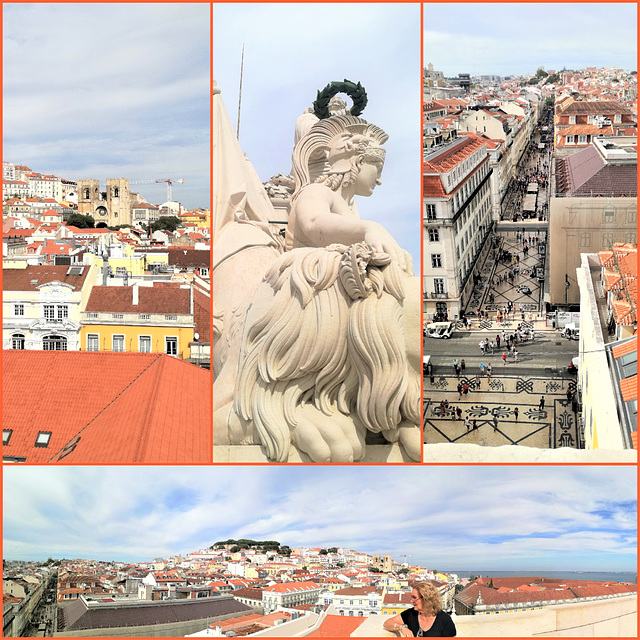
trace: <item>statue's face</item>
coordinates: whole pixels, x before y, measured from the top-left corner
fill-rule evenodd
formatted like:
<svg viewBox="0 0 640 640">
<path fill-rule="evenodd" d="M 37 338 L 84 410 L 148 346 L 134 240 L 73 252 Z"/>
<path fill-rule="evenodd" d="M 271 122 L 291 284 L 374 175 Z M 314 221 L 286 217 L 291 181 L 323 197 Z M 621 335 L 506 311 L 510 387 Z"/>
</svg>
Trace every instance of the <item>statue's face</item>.
<svg viewBox="0 0 640 640">
<path fill-rule="evenodd" d="M 377 163 L 364 162 L 361 166 L 355 182 L 355 195 L 366 196 L 371 196 L 375 188 L 375 187 L 381 184 L 381 174 L 383 166 L 382 163 L 375 162 Z"/>
</svg>

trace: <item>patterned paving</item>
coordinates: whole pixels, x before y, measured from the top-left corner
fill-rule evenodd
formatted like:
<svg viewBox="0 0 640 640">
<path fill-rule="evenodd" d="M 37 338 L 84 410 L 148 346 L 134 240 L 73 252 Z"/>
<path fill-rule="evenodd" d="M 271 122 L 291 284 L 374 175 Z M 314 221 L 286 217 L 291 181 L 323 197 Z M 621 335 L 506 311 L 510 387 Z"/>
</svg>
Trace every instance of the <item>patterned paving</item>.
<svg viewBox="0 0 640 640">
<path fill-rule="evenodd" d="M 429 444 L 449 442 L 498 446 L 507 444 L 546 448 L 570 447 L 582 449 L 576 418 L 566 394 L 568 389 L 575 393 L 575 382 L 549 379 L 533 378 L 493 377 L 490 381 L 485 377 L 460 377 L 461 382 L 469 385 L 469 393 L 460 399 L 457 389 L 458 379 L 454 377 L 440 376 L 434 380 L 433 385 L 425 378 L 423 421 L 424 425 L 424 442 Z M 450 409 L 459 407 L 462 411 L 461 419 L 438 416 L 440 404 L 442 400 L 448 400 Z M 476 428 L 466 429 L 464 420 L 467 416 L 472 424 L 476 420 Z M 540 397 L 545 399 L 544 408 L 540 407 Z M 494 415 L 498 420 L 498 425 L 494 427 Z M 515 412 L 517 407 L 519 414 L 516 420 Z"/>
</svg>

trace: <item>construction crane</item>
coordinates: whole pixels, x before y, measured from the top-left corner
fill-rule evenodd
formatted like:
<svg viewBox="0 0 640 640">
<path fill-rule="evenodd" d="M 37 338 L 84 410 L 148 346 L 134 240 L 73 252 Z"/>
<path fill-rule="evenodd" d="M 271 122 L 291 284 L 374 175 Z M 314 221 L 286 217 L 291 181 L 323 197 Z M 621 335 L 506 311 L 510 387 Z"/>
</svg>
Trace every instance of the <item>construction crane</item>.
<svg viewBox="0 0 640 640">
<path fill-rule="evenodd" d="M 183 179 L 179 179 L 175 180 L 171 179 L 156 179 L 154 180 L 140 180 L 130 181 L 130 184 L 140 184 L 163 183 L 167 183 L 167 201 L 172 201 L 172 185 L 174 182 L 183 184 L 186 181 Z"/>
</svg>

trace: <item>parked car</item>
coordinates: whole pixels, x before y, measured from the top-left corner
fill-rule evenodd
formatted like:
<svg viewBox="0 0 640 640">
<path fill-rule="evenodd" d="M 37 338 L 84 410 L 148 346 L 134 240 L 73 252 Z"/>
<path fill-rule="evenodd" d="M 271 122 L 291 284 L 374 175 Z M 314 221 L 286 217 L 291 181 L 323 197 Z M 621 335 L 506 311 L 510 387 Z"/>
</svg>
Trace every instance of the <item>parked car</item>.
<svg viewBox="0 0 640 640">
<path fill-rule="evenodd" d="M 427 325 L 426 328 L 426 336 L 434 338 L 450 339 L 453 329 L 453 322 L 435 322 Z"/>
<path fill-rule="evenodd" d="M 580 358 L 577 357 L 573 358 L 569 365 L 568 364 L 567 371 L 570 373 L 577 373 L 579 368 L 579 359 Z"/>
</svg>

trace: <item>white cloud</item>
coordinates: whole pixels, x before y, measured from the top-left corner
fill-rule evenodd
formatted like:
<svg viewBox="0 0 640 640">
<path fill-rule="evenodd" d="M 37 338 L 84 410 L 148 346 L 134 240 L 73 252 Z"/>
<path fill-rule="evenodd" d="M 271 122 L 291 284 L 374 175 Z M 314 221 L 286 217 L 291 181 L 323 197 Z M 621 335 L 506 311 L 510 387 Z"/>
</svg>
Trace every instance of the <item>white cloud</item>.
<svg viewBox="0 0 640 640">
<path fill-rule="evenodd" d="M 8 468 L 4 470 L 5 558 L 59 555 L 137 559 L 188 551 L 230 537 L 276 539 L 291 545 L 345 545 L 371 552 L 410 553 L 414 562 L 458 568 L 476 563 L 511 562 L 530 557 L 533 571 L 542 561 L 591 566 L 605 562 L 622 569 L 635 559 L 635 471 L 626 467 L 378 467 L 217 467 Z"/>
</svg>

